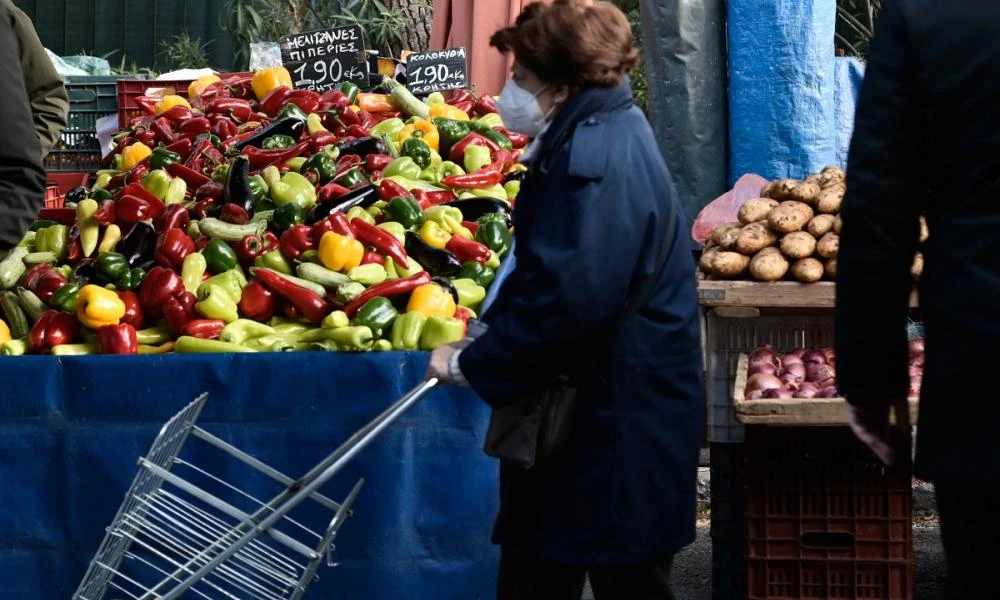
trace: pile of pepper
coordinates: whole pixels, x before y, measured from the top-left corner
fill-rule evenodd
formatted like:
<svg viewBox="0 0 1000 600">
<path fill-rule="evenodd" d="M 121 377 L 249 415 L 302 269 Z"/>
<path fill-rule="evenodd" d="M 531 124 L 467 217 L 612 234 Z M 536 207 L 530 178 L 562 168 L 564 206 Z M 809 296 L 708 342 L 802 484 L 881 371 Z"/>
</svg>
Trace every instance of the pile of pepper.
<svg viewBox="0 0 1000 600">
<path fill-rule="evenodd" d="M 116 136 L 116 148 L 104 158 L 94 186 L 75 189 L 66 196 L 66 208 L 43 211 L 23 241 L 0 262 L 0 354 L 142 354 L 182 352 L 429 350 L 462 338 L 512 242 L 510 214 L 524 171 L 517 158 L 529 139 L 504 129 L 490 96 L 475 97 L 465 91 L 418 100 L 410 96 L 364 92 L 349 83 L 323 94 L 293 88 L 281 68 L 221 81 L 206 80 L 190 88 L 195 97 L 139 98 L 144 113 Z"/>
</svg>

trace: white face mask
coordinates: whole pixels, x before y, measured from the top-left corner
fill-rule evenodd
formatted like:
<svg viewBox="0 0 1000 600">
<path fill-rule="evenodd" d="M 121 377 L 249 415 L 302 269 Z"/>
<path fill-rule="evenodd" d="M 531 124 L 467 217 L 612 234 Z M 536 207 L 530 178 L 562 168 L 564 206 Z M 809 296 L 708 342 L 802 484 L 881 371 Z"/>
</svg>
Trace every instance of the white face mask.
<svg viewBox="0 0 1000 600">
<path fill-rule="evenodd" d="M 518 85 L 512 78 L 505 84 L 497 104 L 497 110 L 506 128 L 511 131 L 521 133 L 530 137 L 536 137 L 543 131 L 548 115 L 543 113 L 536 98 L 550 86 L 546 85 L 533 94 Z"/>
</svg>

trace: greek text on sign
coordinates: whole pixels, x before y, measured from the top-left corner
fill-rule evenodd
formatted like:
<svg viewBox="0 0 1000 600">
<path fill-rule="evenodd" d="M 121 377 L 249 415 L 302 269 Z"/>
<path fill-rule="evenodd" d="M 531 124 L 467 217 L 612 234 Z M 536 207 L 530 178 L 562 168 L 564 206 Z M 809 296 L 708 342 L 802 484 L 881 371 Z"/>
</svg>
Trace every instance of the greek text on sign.
<svg viewBox="0 0 1000 600">
<path fill-rule="evenodd" d="M 407 57 L 407 85 L 414 94 L 419 95 L 440 91 L 463 88 L 468 85 L 467 66 L 467 54 L 465 48 L 454 48 L 437 51 L 423 52 L 414 52 Z"/>
<path fill-rule="evenodd" d="M 341 82 L 350 81 L 366 87 L 368 81 L 368 67 L 364 46 L 363 29 L 358 25 L 308 32 L 286 36 L 281 39 L 282 61 L 291 73 L 295 87 L 306 88 L 321 92 L 334 88 Z"/>
</svg>

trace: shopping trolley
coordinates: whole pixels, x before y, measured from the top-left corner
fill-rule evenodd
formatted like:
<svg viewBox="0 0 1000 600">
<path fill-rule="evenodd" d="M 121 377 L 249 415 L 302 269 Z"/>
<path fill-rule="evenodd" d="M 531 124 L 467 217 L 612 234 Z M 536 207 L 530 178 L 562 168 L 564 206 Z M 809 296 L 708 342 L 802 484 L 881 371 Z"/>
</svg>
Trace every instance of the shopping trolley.
<svg viewBox="0 0 1000 600">
<path fill-rule="evenodd" d="M 333 543 L 364 483 L 360 479 L 339 504 L 317 490 L 437 384 L 436 378 L 421 383 L 356 433 L 299 479 L 293 479 L 195 425 L 208 397 L 206 393 L 181 410 L 164 425 L 144 458 L 140 458 L 138 473 L 74 596 L 74 600 L 124 599 L 171 600 L 187 592 L 204 599 L 301 599 L 325 558 L 328 566 L 335 566 Z M 276 481 L 281 491 L 268 501 L 259 500 L 251 490 L 239 488 L 194 462 L 208 453 L 218 455 L 222 457 L 273 485 Z M 304 517 L 290 513 L 308 499 L 323 508 L 321 522 L 307 524 Z M 199 447 L 189 451 L 189 441 L 197 441 Z M 333 518 L 324 526 L 331 510 Z"/>
</svg>

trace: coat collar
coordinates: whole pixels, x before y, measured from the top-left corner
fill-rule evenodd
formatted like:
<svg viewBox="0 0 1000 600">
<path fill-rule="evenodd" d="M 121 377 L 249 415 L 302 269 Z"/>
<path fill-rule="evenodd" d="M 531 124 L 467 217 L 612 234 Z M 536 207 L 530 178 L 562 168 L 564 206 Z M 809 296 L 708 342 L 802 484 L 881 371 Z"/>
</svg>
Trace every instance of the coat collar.
<svg viewBox="0 0 1000 600">
<path fill-rule="evenodd" d="M 633 98 L 628 78 L 621 85 L 610 87 L 589 87 L 581 91 L 568 101 L 556 115 L 540 141 L 541 145 L 536 156 L 543 161 L 562 146 L 580 123 L 593 117 L 598 114 L 627 109 L 633 104 Z"/>
</svg>

